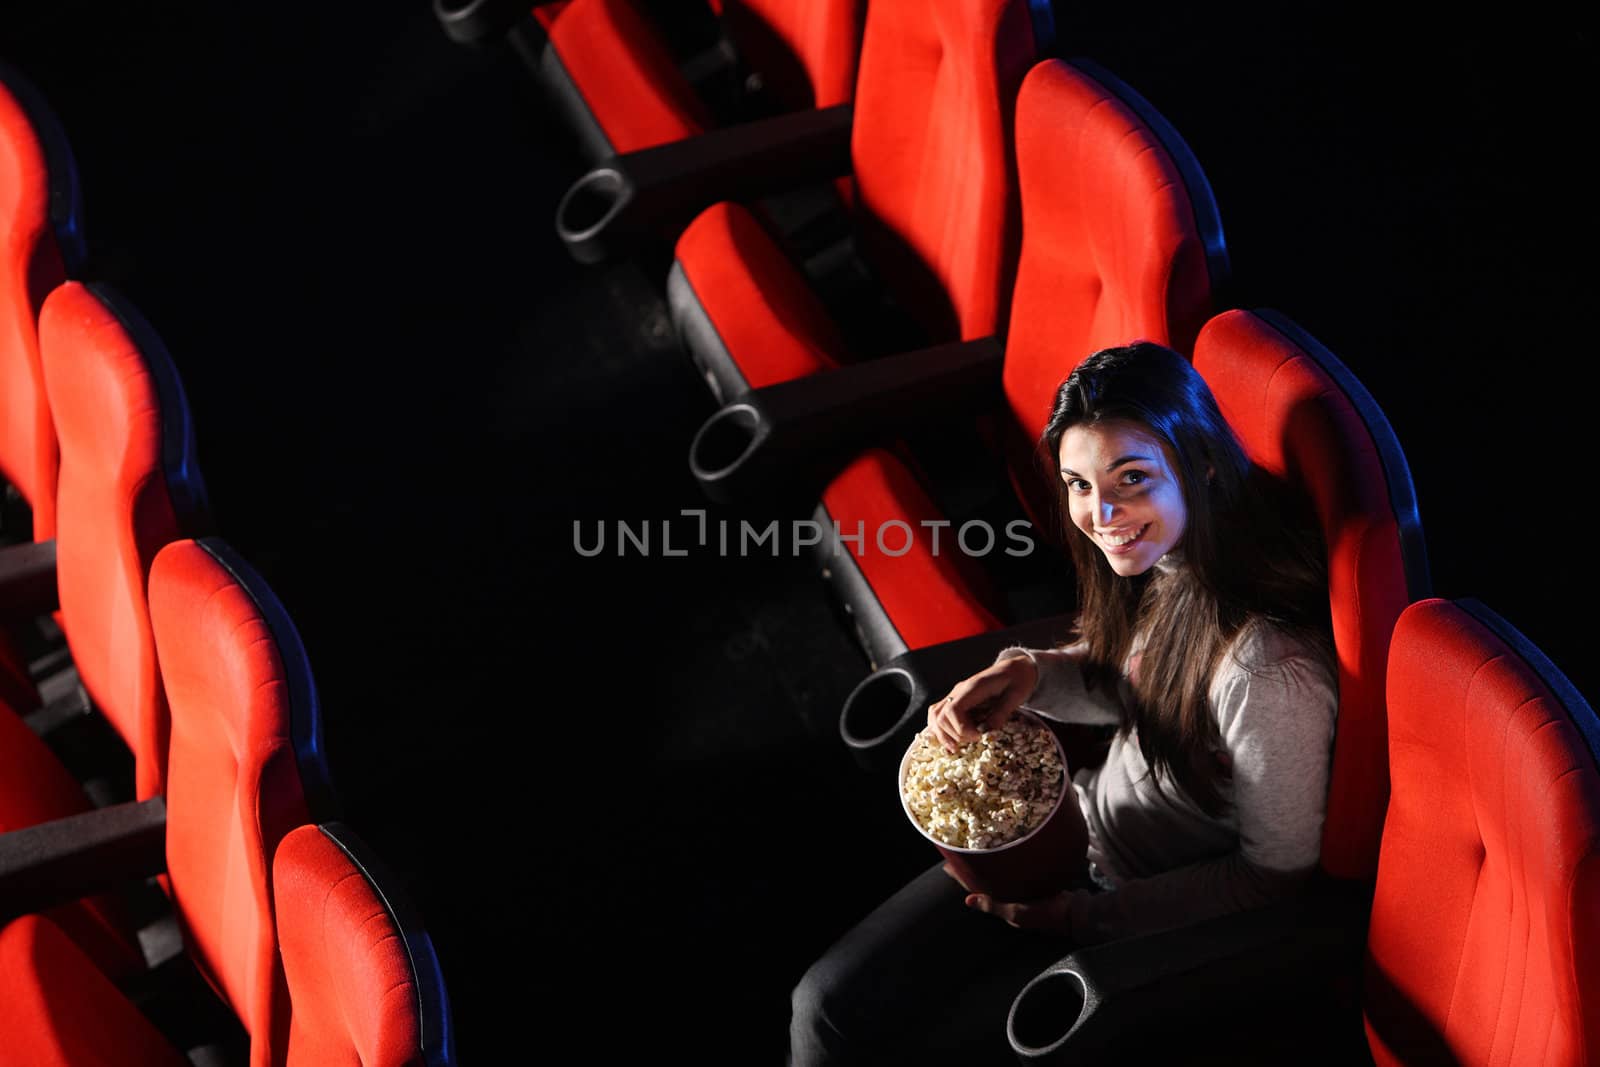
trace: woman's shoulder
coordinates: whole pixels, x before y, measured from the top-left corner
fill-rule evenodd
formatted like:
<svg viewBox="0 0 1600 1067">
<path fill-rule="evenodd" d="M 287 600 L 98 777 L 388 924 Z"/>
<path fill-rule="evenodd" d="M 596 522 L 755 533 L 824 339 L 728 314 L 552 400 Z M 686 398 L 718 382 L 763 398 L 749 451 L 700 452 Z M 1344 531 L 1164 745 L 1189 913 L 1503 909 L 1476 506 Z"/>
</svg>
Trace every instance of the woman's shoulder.
<svg viewBox="0 0 1600 1067">
<path fill-rule="evenodd" d="M 1218 665 L 1218 682 L 1240 673 L 1253 676 L 1270 675 L 1303 677 L 1309 675 L 1308 680 L 1326 682 L 1331 688 L 1335 677 L 1329 651 L 1323 644 L 1306 635 L 1283 626 L 1271 620 L 1257 617 L 1242 627 Z"/>
</svg>

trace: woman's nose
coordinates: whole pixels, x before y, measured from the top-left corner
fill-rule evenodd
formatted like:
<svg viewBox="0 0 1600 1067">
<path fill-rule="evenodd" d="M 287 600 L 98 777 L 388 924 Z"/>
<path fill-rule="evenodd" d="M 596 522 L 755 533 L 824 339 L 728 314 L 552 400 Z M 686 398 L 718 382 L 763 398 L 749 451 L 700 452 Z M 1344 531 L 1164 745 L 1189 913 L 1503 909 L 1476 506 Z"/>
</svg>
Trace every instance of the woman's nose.
<svg viewBox="0 0 1600 1067">
<path fill-rule="evenodd" d="M 1099 498 L 1097 502 L 1097 509 L 1096 513 L 1101 525 L 1105 525 L 1109 524 L 1116 506 L 1112 500 L 1105 498 Z"/>
</svg>

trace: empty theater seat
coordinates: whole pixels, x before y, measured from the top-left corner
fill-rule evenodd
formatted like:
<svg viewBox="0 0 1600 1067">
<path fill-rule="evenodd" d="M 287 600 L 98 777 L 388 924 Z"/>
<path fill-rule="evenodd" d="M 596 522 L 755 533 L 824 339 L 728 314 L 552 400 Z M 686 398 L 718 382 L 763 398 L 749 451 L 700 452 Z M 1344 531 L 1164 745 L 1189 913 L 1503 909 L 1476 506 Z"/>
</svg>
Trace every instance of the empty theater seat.
<svg viewBox="0 0 1600 1067">
<path fill-rule="evenodd" d="M 1039 39 L 1028 0 L 936 0 L 931 5 L 875 5 L 867 13 L 850 138 L 856 249 L 880 286 L 871 303 L 837 319 L 810 282 L 749 209 L 727 200 L 713 205 L 694 218 L 677 242 L 667 290 L 673 318 L 695 363 L 718 398 L 730 402 L 746 391 L 831 369 L 848 362 L 902 348 L 992 336 L 1002 327 L 1011 285 L 1018 228 L 1011 132 L 1015 96 L 1025 73 L 1051 42 Z M 879 331 L 884 322 L 904 323 L 904 329 Z"/>
<path fill-rule="evenodd" d="M 290 1002 L 288 1064 L 360 1064 L 364 1067 L 405 1067 L 417 1064 L 439 1067 L 456 1062 L 448 997 L 432 943 L 418 915 L 371 849 L 345 826 L 337 823 L 299 827 L 284 838 L 274 859 L 273 876 L 277 931 Z"/>
<path fill-rule="evenodd" d="M 1474 601 L 1430 601 L 1410 607 L 1395 630 L 1389 670 L 1389 758 L 1391 787 L 1368 937 L 1364 997 L 1365 1029 L 1378 1064 L 1430 1062 L 1584 1064 L 1600 1060 L 1600 731 L 1593 710 L 1542 653 L 1502 619 Z"/>
<path fill-rule="evenodd" d="M 167 742 L 167 714 L 149 622 L 144 586 L 151 563 L 160 548 L 176 538 L 210 532 L 209 505 L 196 457 L 193 428 L 182 385 L 163 343 L 131 304 L 108 287 L 69 282 L 53 291 L 40 315 L 40 343 L 45 384 L 61 447 L 56 510 L 58 617 L 86 696 L 133 752 L 137 799 L 161 793 Z"/>
<path fill-rule="evenodd" d="M 566 0 L 529 6 L 478 0 L 435 0 L 434 13 L 449 36 L 466 44 L 510 32 L 510 39 L 594 161 L 694 136 L 716 127 L 770 113 L 824 108 L 848 102 L 852 94 L 865 0 L 699 0 L 662 13 L 696 29 L 711 27 L 722 35 L 705 50 L 680 62 L 674 39 L 696 36 L 659 25 L 638 0 Z"/>
<path fill-rule="evenodd" d="M 62 281 L 78 275 L 85 255 L 80 228 L 81 207 L 76 168 L 65 133 L 36 88 L 14 69 L 0 63 L 0 475 L 32 512 L 33 529 L 5 529 L 7 540 L 46 540 L 53 536 L 57 448 L 41 370 L 36 320 L 46 296 Z"/>
<path fill-rule="evenodd" d="M 178 540 L 161 551 L 149 572 L 150 615 L 173 718 L 166 795 L 0 836 L 0 920 L 73 895 L 75 891 L 163 872 L 184 942 L 184 958 L 249 1036 L 252 1065 L 282 1063 L 289 1026 L 271 894 L 271 858 L 287 833 L 313 817 L 336 816 L 320 738 L 320 711 L 303 648 L 288 616 L 257 574 L 221 541 Z M 7 985 L 48 990 L 8 1009 L 33 1014 L 30 1020 L 7 1020 L 41 1050 L 93 1040 L 112 1063 L 126 1062 L 115 1050 L 146 1045 L 145 1023 L 112 988 L 88 982 L 61 988 L 56 984 L 82 975 L 83 963 L 70 963 L 72 942 L 43 933 L 36 924 L 24 925 L 1 972 Z M 64 1034 L 61 1030 L 85 1019 L 97 1020 L 91 1034 Z"/>
<path fill-rule="evenodd" d="M 1321 956 L 1296 954 L 1304 926 L 1277 943 L 1247 927 L 1216 922 L 1209 931 L 1159 935 L 1074 952 L 1029 983 L 1013 1005 L 1007 1028 L 1014 1050 L 1024 1062 L 1079 1063 L 1115 1048 L 1122 1057 L 1178 1051 L 1206 1062 L 1361 1062 L 1368 1054 L 1377 1064 L 1468 1063 L 1590 1064 L 1600 1052 L 1600 932 L 1595 904 L 1600 898 L 1600 727 L 1589 705 L 1535 645 L 1478 602 L 1427 599 L 1407 607 L 1393 630 L 1388 669 L 1388 751 L 1391 789 L 1366 937 L 1359 1003 L 1334 995 Z M 1232 1028 L 1190 1028 L 1179 1047 L 1140 1021 L 1160 1017 L 1175 1029 L 1218 1008 L 1219 995 L 1256 1004 L 1255 1020 Z M 1263 957 L 1247 968 L 1236 965 L 1234 955 Z"/>
<path fill-rule="evenodd" d="M 1050 60 L 1030 71 L 1018 101 L 1016 137 L 1024 232 L 1003 359 L 986 390 L 969 390 L 965 402 L 989 419 L 990 468 L 972 477 L 1000 501 L 975 510 L 994 533 L 991 561 L 1013 545 L 991 519 L 1007 514 L 1032 524 L 1026 539 L 1034 555 L 1064 551 L 1054 542 L 1053 478 L 1040 465 L 1034 449 L 1056 386 L 1091 351 L 1140 339 L 1164 342 L 1188 353 L 1229 271 L 1221 227 L 1208 183 L 1181 137 L 1132 89 L 1088 62 Z M 980 558 L 972 558 L 955 542 L 961 526 L 973 519 L 944 505 L 938 478 L 920 476 L 903 452 L 874 447 L 848 463 L 826 486 L 816 518 L 828 531 L 822 547 L 828 569 L 878 672 L 858 689 L 846 710 L 845 737 L 860 749 L 886 743 L 955 681 L 981 666 L 994 650 L 969 655 L 949 677 L 930 660 L 906 662 L 920 650 L 999 630 L 1017 619 Z M 897 520 L 919 532 L 906 552 L 880 550 L 873 532 Z M 868 530 L 865 544 L 847 544 L 831 533 L 835 522 L 844 531 Z M 928 533 L 939 521 L 952 525 L 938 547 Z"/>
<path fill-rule="evenodd" d="M 62 446 L 57 511 L 59 619 L 90 702 L 105 717 L 59 748 L 80 756 L 70 771 L 18 716 L 21 710 L 0 706 L 0 735 L 6 736 L 0 778 L 0 829 L 15 830 L 86 812 L 94 805 L 74 771 L 105 786 L 101 801 L 124 799 L 123 789 L 144 800 L 162 793 L 168 736 L 167 709 L 145 598 L 146 574 L 157 551 L 184 530 L 206 528 L 205 492 L 195 460 L 192 431 L 181 385 L 161 342 L 128 304 L 107 289 L 68 282 L 50 295 L 40 319 L 42 365 Z M 61 918 L 65 929 L 94 952 L 103 969 L 119 975 L 142 965 L 126 910 L 110 900 L 96 900 L 78 918 Z M 73 708 L 80 723 L 85 705 L 69 696 L 28 716 L 30 726 L 69 733 L 73 720 L 60 721 Z M 124 782 L 121 762 L 132 751 L 134 782 Z"/>
</svg>

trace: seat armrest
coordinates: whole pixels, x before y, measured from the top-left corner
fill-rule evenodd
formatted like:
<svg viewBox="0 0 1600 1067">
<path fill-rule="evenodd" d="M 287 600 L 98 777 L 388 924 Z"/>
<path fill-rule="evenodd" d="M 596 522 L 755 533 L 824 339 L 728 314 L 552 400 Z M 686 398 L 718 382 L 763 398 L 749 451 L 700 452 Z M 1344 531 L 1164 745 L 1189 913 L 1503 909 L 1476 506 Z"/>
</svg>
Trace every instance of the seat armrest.
<svg viewBox="0 0 1600 1067">
<path fill-rule="evenodd" d="M 872 771 L 895 769 L 915 733 L 925 726 L 928 706 L 945 695 L 958 682 L 990 665 L 1001 650 L 1014 645 L 1026 647 L 1049 647 L 1067 636 L 1074 626 L 1074 615 L 1059 615 L 1024 622 L 1010 627 L 900 653 L 863 679 L 846 698 L 840 718 L 840 734 L 859 764 Z"/>
<path fill-rule="evenodd" d="M 769 503 L 776 487 L 789 503 L 812 505 L 823 486 L 850 458 L 872 443 L 892 439 L 908 428 L 957 411 L 972 411 L 999 399 L 1004 347 L 996 336 L 880 357 L 748 391 L 712 415 L 698 430 L 690 445 L 690 469 L 704 492 L 713 500 L 730 505 Z"/>
<path fill-rule="evenodd" d="M 666 223 L 683 221 L 719 200 L 754 198 L 849 173 L 853 104 L 842 104 L 827 108 L 790 113 L 710 131 L 681 140 L 611 157 L 575 181 L 558 203 L 555 229 L 573 257 L 581 263 L 596 263 L 657 231 Z"/>
<path fill-rule="evenodd" d="M 157 797 L 141 802 L 120 804 L 0 834 L 0 922 L 164 871 L 166 807 L 164 798 Z"/>
<path fill-rule="evenodd" d="M 1217 1041 L 1234 1043 L 1235 1053 L 1252 1040 L 1266 1040 L 1287 1017 L 1325 1019 L 1337 1013 L 1340 997 L 1332 994 L 1342 982 L 1353 987 L 1363 953 L 1371 885 L 1319 878 L 1302 893 L 1276 903 L 1187 926 L 1078 949 L 1034 977 L 1015 997 L 1005 1023 L 1011 1048 L 1021 1061 L 1058 1064 L 1092 1062 L 1115 1047 L 1119 1057 L 1138 1060 L 1153 1053 L 1194 1052 L 1201 1032 L 1218 1030 Z M 1250 1035 L 1248 1025 L 1217 1028 L 1215 1020 L 1234 1017 L 1247 1004 L 1262 1033 Z M 1161 1043 L 1183 1041 L 1181 1048 Z"/>
<path fill-rule="evenodd" d="M 26 542 L 0 548 L 0 621 L 11 622 L 26 620 L 51 612 L 59 607 L 59 596 L 56 575 L 56 542 L 50 540 L 41 542 Z"/>
<path fill-rule="evenodd" d="M 476 46 L 502 37 L 514 26 L 528 15 L 531 9 L 542 5 L 528 0 L 433 0 L 433 13 L 449 40 L 461 45 Z"/>
</svg>

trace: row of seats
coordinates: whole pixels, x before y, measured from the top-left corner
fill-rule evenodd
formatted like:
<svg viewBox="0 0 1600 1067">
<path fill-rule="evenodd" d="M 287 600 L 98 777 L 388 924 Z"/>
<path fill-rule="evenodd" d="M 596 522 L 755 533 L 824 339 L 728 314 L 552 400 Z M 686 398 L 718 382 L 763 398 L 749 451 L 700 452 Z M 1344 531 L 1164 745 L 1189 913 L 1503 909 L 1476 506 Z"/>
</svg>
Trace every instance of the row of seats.
<svg viewBox="0 0 1600 1067">
<path fill-rule="evenodd" d="M 1600 1057 L 1600 926 L 1600 782 L 1594 712 L 1512 628 L 1478 605 L 1434 600 L 1410 468 L 1382 408 L 1341 361 L 1281 313 L 1230 307 L 1229 259 L 1211 186 L 1181 136 L 1145 99 L 1093 61 L 1055 59 L 1050 4 L 1008 0 L 866 3 L 850 104 L 776 116 L 728 127 L 662 123 L 639 140 L 591 135 L 613 127 L 610 84 L 585 72 L 624 69 L 649 41 L 652 77 L 627 82 L 629 102 L 668 98 L 674 70 L 641 12 L 625 2 L 523 7 L 439 0 L 435 12 L 457 40 L 511 36 L 598 162 L 557 205 L 557 233 L 583 262 L 668 238 L 673 260 L 664 291 L 685 347 L 721 407 L 690 444 L 691 471 L 713 500 L 740 507 L 809 508 L 827 530 L 819 555 L 874 668 L 845 702 L 840 733 L 871 768 L 893 763 L 935 698 L 1006 645 L 1059 639 L 1071 617 L 1040 615 L 988 563 L 916 539 L 905 553 L 840 535 L 899 523 L 914 530 L 1000 513 L 1026 518 L 1054 552 L 1048 471 L 1033 450 L 1055 387 L 1087 353 L 1142 338 L 1168 344 L 1191 356 L 1254 460 L 1307 494 L 1326 538 L 1340 698 L 1318 892 L 1304 903 L 1109 946 L 1057 966 L 1077 991 L 1062 999 L 1060 979 L 1043 975 L 1012 1011 L 1012 1047 L 1022 1056 L 1078 1063 L 1095 1041 L 1130 1041 L 1139 1019 L 1164 1014 L 1136 991 L 1175 988 L 1195 1006 L 1207 974 L 1294 976 L 1353 1006 L 1356 947 L 1367 946 L 1362 1000 L 1369 1051 L 1381 1061 L 1590 1062 Z M 842 281 L 784 231 L 777 189 L 799 181 L 842 181 L 854 262 Z M 816 80 L 818 25 L 843 33 L 855 14 L 818 0 L 765 10 L 768 30 Z M 583 62 L 561 23 L 600 11 L 628 14 L 584 41 Z M 964 492 L 971 483 L 1007 488 L 1002 505 Z M 940 437 L 961 442 L 959 463 L 929 442 Z M 727 52 L 741 51 L 730 21 Z"/>
<path fill-rule="evenodd" d="M 448 1000 L 431 940 L 380 859 L 342 822 L 323 752 L 321 710 L 305 650 L 288 613 L 259 574 L 213 531 L 187 400 L 168 352 L 131 303 L 104 285 L 84 280 L 76 178 L 66 139 L 38 93 L 16 71 L 0 67 L 0 229 L 7 259 L 0 270 L 1 471 L 14 494 L 0 566 L 6 653 L 0 661 L 0 996 L 0 1060 L 30 1064 L 177 1064 L 199 1054 L 249 1064 L 443 1064 L 455 1061 Z"/>
</svg>

